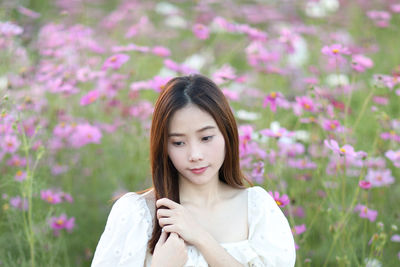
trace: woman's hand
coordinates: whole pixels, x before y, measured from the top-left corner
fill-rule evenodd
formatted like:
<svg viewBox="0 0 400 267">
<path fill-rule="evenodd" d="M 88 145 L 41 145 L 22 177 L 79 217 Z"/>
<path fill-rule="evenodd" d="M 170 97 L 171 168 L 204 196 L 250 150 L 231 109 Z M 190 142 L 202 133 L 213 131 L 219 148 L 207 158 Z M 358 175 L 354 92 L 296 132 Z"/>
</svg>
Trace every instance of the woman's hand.
<svg viewBox="0 0 400 267">
<path fill-rule="evenodd" d="M 171 233 L 167 239 L 167 232 L 163 230 L 154 250 L 151 267 L 160 267 L 158 266 L 167 267 L 180 267 L 184 266 L 188 258 L 187 253 L 187 249 L 183 239 L 182 239 L 175 233 Z"/>
<path fill-rule="evenodd" d="M 177 234 L 188 243 L 196 246 L 196 245 L 199 240 L 199 238 L 203 236 L 205 231 L 201 227 L 194 219 L 193 217 L 187 209 L 181 205 L 167 198 L 163 198 L 156 201 L 157 209 L 157 217 L 159 224 L 166 232 L 171 233 L 175 233 Z M 159 208 L 163 206 L 167 207 L 169 209 Z"/>
</svg>

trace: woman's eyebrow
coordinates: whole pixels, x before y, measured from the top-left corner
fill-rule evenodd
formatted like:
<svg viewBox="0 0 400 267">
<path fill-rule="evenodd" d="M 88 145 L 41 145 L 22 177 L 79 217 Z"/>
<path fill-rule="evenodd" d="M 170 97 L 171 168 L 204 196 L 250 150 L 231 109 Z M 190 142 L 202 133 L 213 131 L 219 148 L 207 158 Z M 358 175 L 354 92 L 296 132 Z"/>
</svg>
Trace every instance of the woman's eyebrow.
<svg viewBox="0 0 400 267">
<path fill-rule="evenodd" d="M 202 132 L 206 130 L 213 129 L 217 128 L 214 126 L 205 126 L 195 132 L 199 132 L 197 133 Z M 185 134 L 179 133 L 169 133 L 168 136 L 169 137 L 177 136 L 178 137 L 185 136 Z"/>
</svg>

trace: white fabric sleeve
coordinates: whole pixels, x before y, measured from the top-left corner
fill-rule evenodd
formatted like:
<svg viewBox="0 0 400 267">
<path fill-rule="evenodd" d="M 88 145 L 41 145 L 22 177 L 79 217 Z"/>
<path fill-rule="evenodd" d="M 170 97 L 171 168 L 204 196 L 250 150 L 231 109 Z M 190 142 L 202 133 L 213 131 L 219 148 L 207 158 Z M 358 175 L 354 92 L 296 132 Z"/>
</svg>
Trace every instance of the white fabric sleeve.
<svg viewBox="0 0 400 267">
<path fill-rule="evenodd" d="M 296 253 L 294 241 L 290 226 L 285 216 L 274 200 L 262 187 L 257 186 L 252 188 L 253 192 L 252 201 L 249 212 L 251 212 L 251 225 L 249 235 L 249 242 L 250 248 L 247 254 L 247 266 L 286 267 L 291 267 L 295 266 Z"/>
<path fill-rule="evenodd" d="M 104 232 L 102 234 L 96 249 L 91 267 L 138 266 L 143 266 L 145 261 L 147 246 L 151 224 L 145 209 L 144 205 L 146 205 L 145 200 L 141 199 L 139 195 L 131 192 L 126 194 L 115 202 L 108 217 Z"/>
</svg>

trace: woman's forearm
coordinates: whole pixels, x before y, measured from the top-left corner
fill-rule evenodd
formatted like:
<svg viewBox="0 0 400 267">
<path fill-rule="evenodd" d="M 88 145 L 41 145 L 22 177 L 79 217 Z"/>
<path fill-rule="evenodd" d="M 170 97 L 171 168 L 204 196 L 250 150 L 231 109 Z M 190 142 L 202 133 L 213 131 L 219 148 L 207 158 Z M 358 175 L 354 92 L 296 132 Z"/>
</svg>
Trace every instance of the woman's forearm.
<svg viewBox="0 0 400 267">
<path fill-rule="evenodd" d="M 200 239 L 197 244 L 194 244 L 201 253 L 207 262 L 210 267 L 242 267 L 244 266 L 240 263 L 223 248 L 209 233 L 205 233 Z"/>
</svg>

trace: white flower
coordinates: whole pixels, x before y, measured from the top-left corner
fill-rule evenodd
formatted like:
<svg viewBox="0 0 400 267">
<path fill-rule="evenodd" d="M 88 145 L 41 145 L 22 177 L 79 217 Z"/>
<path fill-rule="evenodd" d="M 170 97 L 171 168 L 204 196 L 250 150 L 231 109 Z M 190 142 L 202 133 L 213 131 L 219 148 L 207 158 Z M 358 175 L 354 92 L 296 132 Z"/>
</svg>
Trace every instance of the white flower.
<svg viewBox="0 0 400 267">
<path fill-rule="evenodd" d="M 365 265 L 366 263 L 365 267 L 381 267 L 382 265 L 380 261 L 376 259 L 370 259 L 366 258 L 365 261 Z"/>
<path fill-rule="evenodd" d="M 173 77 L 178 75 L 177 72 L 176 72 L 165 67 L 161 68 L 158 74 L 158 76 L 165 77 Z"/>
<path fill-rule="evenodd" d="M 326 80 L 326 84 L 333 87 L 338 86 L 344 86 L 349 84 L 349 80 L 348 76 L 347 76 L 343 74 L 331 74 L 327 76 Z"/>
<path fill-rule="evenodd" d="M 291 66 L 298 67 L 302 66 L 308 61 L 309 55 L 308 50 L 307 43 L 304 38 L 303 39 L 300 35 L 293 44 L 294 44 L 294 53 L 288 55 L 288 61 Z"/>
<path fill-rule="evenodd" d="M 180 16 L 178 15 L 174 15 L 172 16 L 168 16 L 166 20 L 165 19 L 165 24 L 171 27 L 176 28 L 186 28 L 187 24 L 186 20 Z"/>
<path fill-rule="evenodd" d="M 6 76 L 2 76 L 1 78 L 0 76 L 0 90 L 6 89 L 8 84 L 8 80 Z"/>
<path fill-rule="evenodd" d="M 191 68 L 191 69 L 200 70 L 204 65 L 206 61 L 206 60 L 205 56 L 198 54 L 194 54 L 187 58 L 186 58 L 183 64 Z"/>
<path fill-rule="evenodd" d="M 238 110 L 236 113 L 236 117 L 240 119 L 249 121 L 253 121 L 257 120 L 261 118 L 261 115 L 259 113 L 251 112 L 244 110 Z"/>
<path fill-rule="evenodd" d="M 338 0 L 321 0 L 317 2 L 315 1 L 311 1 L 307 2 L 305 11 L 307 15 L 311 17 L 320 18 L 324 17 L 329 14 L 327 13 L 332 13 L 336 12 L 339 8 L 340 4 Z"/>
<path fill-rule="evenodd" d="M 302 130 L 298 130 L 300 131 L 295 131 L 295 138 L 301 141 L 307 142 L 308 140 L 309 142 L 310 136 L 309 132 Z"/>
<path fill-rule="evenodd" d="M 168 2 L 160 2 L 156 4 L 155 11 L 160 14 L 167 15 L 177 14 L 179 11 L 179 9 L 174 5 Z"/>
</svg>

